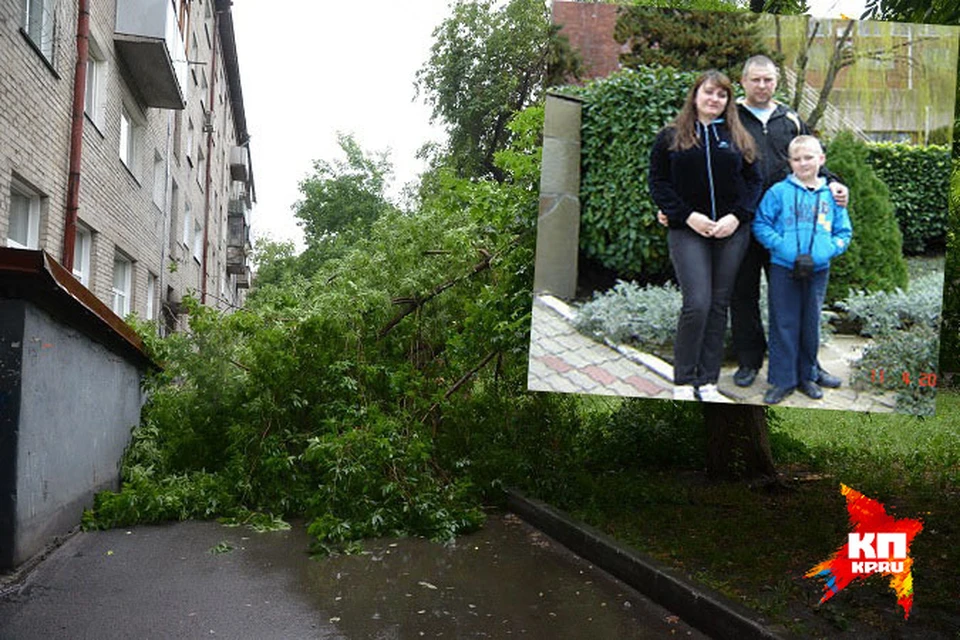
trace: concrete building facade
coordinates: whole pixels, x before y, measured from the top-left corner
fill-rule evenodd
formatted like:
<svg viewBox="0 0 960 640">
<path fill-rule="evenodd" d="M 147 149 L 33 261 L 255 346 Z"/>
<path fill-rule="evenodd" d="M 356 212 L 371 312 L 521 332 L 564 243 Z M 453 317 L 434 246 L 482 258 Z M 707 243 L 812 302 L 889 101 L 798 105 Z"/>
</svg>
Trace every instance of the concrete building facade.
<svg viewBox="0 0 960 640">
<path fill-rule="evenodd" d="M 0 245 L 43 250 L 72 270 L 75 277 L 120 317 L 135 313 L 173 331 L 182 320 L 182 297 L 192 293 L 204 303 L 226 309 L 241 306 L 251 277 L 248 263 L 250 217 L 255 196 L 249 144 L 229 0 L 0 0 L 0 189 Z"/>
</svg>

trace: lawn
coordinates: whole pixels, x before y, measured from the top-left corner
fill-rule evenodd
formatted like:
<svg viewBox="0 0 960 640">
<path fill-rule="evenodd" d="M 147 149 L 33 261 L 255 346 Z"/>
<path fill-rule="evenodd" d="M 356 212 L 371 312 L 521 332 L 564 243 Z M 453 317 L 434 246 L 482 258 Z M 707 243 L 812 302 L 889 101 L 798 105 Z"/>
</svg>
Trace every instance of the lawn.
<svg viewBox="0 0 960 640">
<path fill-rule="evenodd" d="M 957 637 L 960 632 L 960 584 L 957 579 L 960 547 L 960 392 L 939 392 L 937 417 L 928 418 L 795 409 L 775 409 L 771 425 L 774 454 L 790 490 L 775 492 L 752 488 L 742 483 L 712 483 L 699 471 L 655 470 L 616 471 L 597 477 L 591 496 L 580 495 L 577 504 L 558 504 L 579 518 L 646 553 L 684 570 L 687 574 L 754 609 L 786 635 L 801 637 Z M 806 571 L 836 550 L 845 541 L 849 527 L 840 483 L 846 484 L 885 504 L 889 514 L 923 520 L 924 528 L 912 547 L 915 599 L 910 618 L 907 622 L 884 578 L 877 576 L 853 584 L 822 606 L 816 605 L 823 591 L 819 580 L 803 578 Z"/>
</svg>

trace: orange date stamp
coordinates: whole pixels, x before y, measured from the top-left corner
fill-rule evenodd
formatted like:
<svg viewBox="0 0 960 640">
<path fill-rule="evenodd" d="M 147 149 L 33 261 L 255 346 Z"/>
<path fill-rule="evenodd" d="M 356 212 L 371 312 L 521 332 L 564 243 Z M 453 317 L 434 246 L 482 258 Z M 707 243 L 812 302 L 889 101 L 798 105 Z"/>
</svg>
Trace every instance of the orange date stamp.
<svg viewBox="0 0 960 640">
<path fill-rule="evenodd" d="M 912 374 L 908 371 L 887 371 L 882 368 L 870 370 L 870 379 L 871 383 L 881 385 L 895 381 L 897 374 L 905 386 L 912 386 L 936 388 L 937 384 L 937 374 L 932 372 L 922 372 L 918 374 Z"/>
</svg>

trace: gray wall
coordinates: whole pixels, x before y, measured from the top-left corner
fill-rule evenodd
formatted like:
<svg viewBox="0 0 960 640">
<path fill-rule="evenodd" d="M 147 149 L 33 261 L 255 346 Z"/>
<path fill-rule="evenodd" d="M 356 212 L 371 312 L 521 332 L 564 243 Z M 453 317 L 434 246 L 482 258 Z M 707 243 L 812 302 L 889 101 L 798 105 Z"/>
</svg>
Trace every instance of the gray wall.
<svg viewBox="0 0 960 640">
<path fill-rule="evenodd" d="M 580 150 L 581 102 L 575 98 L 548 94 L 545 105 L 543 146 L 535 264 L 534 293 L 549 293 L 558 297 L 569 299 L 575 297 L 578 267 L 580 205 L 579 197 L 580 181 Z"/>
<path fill-rule="evenodd" d="M 0 566 L 6 555 L 14 567 L 41 550 L 54 537 L 68 531 L 79 523 L 83 509 L 92 505 L 93 495 L 99 490 L 119 487 L 119 461 L 129 440 L 131 428 L 139 422 L 141 402 L 141 373 L 136 366 L 83 334 L 64 325 L 31 303 L 17 300 L 0 300 L 0 314 L 6 327 L 16 326 L 21 315 L 22 325 L 19 419 L 13 440 L 15 447 L 14 498 L 12 505 L 13 533 L 12 555 L 0 551 Z M 5 445 L 10 444 L 9 432 L 0 436 Z M 15 346 L 16 341 L 4 344 L 5 349 Z"/>
</svg>

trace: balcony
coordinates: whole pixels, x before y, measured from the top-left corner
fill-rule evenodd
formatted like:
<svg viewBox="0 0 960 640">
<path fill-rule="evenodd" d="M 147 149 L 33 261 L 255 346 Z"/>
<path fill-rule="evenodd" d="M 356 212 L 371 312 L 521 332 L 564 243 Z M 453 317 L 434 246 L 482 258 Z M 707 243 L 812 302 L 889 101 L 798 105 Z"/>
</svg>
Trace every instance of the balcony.
<svg viewBox="0 0 960 640">
<path fill-rule="evenodd" d="M 245 273 L 247 268 L 246 263 L 246 254 L 245 247 L 229 246 L 228 244 L 226 258 L 226 270 L 228 274 L 239 275 Z"/>
<path fill-rule="evenodd" d="M 249 152 L 247 147 L 243 146 L 233 146 L 230 151 L 230 165 L 231 179 L 246 182 L 249 180 Z"/>
<path fill-rule="evenodd" d="M 248 289 L 250 285 L 250 269 L 246 268 L 244 272 L 237 274 L 236 281 L 236 289 Z"/>
<path fill-rule="evenodd" d="M 231 211 L 228 216 L 227 221 L 228 225 L 227 230 L 227 246 L 243 249 L 250 244 L 249 237 L 250 227 L 243 215 L 238 215 Z"/>
<path fill-rule="evenodd" d="M 135 86 L 145 106 L 180 110 L 184 108 L 184 90 L 186 86 L 187 62 L 184 46 L 177 25 L 174 4 L 167 0 L 125 0 L 117 3 L 116 21 L 114 41 L 118 55 L 123 61 L 129 73 L 129 81 Z"/>
</svg>

